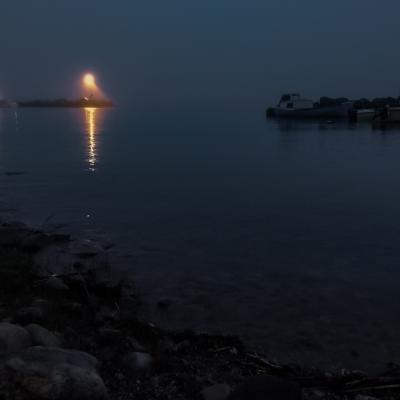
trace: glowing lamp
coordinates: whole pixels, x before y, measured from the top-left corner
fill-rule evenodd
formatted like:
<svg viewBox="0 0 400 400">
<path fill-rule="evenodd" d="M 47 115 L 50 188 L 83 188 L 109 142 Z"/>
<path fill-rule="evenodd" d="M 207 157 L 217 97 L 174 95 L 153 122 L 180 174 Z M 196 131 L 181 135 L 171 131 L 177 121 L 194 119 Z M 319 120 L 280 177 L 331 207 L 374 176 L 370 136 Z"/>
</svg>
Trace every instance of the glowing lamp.
<svg viewBox="0 0 400 400">
<path fill-rule="evenodd" d="M 96 83 L 95 78 L 93 74 L 87 73 L 83 78 L 83 82 L 86 87 L 90 88 L 94 88 L 96 87 Z"/>
</svg>

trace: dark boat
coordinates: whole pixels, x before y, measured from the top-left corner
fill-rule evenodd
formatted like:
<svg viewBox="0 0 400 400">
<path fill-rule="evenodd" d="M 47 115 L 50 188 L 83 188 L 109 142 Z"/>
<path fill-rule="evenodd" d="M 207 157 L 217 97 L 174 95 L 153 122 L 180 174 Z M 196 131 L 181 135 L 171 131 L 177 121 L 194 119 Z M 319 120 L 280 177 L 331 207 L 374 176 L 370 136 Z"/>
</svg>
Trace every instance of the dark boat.
<svg viewBox="0 0 400 400">
<path fill-rule="evenodd" d="M 286 94 L 281 97 L 279 104 L 274 108 L 267 110 L 267 115 L 271 116 L 289 118 L 348 118 L 350 112 L 353 108 L 353 102 L 348 101 L 338 104 L 327 106 L 323 106 L 310 100 L 302 98 L 299 94 Z"/>
</svg>

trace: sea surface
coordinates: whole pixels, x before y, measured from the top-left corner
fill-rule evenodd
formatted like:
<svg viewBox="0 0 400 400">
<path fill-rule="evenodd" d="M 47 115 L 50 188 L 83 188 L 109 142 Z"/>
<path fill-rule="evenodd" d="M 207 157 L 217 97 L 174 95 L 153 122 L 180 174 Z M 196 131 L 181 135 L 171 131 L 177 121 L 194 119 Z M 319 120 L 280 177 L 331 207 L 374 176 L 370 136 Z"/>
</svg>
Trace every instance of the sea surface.
<svg viewBox="0 0 400 400">
<path fill-rule="evenodd" d="M 121 106 L 110 110 L 78 109 L 0 109 L 0 197 L 2 214 L 25 220 L 40 227 L 65 230 L 88 236 L 106 237 L 117 244 L 114 254 L 116 266 L 135 279 L 143 295 L 146 313 L 153 322 L 167 328 L 194 329 L 201 332 L 239 334 L 249 346 L 280 362 L 298 362 L 315 366 L 381 369 L 387 362 L 400 360 L 400 127 L 373 127 L 369 124 L 265 120 L 264 110 L 183 110 L 138 109 Z M 170 306 L 162 309 L 156 306 L 160 300 Z"/>
</svg>

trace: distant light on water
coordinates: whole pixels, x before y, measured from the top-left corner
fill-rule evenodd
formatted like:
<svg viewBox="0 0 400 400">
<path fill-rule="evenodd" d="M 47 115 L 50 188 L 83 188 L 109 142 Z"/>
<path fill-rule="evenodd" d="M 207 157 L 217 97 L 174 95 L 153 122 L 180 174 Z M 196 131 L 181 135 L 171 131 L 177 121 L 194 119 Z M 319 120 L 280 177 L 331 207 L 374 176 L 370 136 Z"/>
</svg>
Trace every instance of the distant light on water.
<svg viewBox="0 0 400 400">
<path fill-rule="evenodd" d="M 86 129 L 88 137 L 88 158 L 89 170 L 94 171 L 96 170 L 97 156 L 96 145 L 97 123 L 96 114 L 98 110 L 95 108 L 89 107 L 84 109 L 85 113 Z"/>
<path fill-rule="evenodd" d="M 89 170 L 94 172 L 96 170 L 99 159 L 98 154 L 98 143 L 97 143 L 99 131 L 99 118 L 102 114 L 102 110 L 93 106 L 93 104 L 97 104 L 92 100 L 102 100 L 106 98 L 105 94 L 98 86 L 95 75 L 91 72 L 85 73 L 82 78 L 82 84 L 84 91 L 83 99 L 86 99 L 88 107 L 84 107 L 85 119 L 85 128 L 87 140 L 87 161 Z"/>
</svg>

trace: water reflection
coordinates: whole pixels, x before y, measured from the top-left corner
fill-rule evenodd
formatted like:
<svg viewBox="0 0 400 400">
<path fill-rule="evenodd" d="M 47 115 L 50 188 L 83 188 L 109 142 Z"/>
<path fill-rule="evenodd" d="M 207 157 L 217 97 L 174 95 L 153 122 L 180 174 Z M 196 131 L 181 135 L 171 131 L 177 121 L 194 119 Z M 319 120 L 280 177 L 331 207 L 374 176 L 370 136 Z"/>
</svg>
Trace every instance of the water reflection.
<svg viewBox="0 0 400 400">
<path fill-rule="evenodd" d="M 97 143 L 97 136 L 99 132 L 98 129 L 99 117 L 100 109 L 89 107 L 84 109 L 85 113 L 85 125 L 87 137 L 87 160 L 89 167 L 89 171 L 95 171 L 98 162 Z"/>
</svg>

